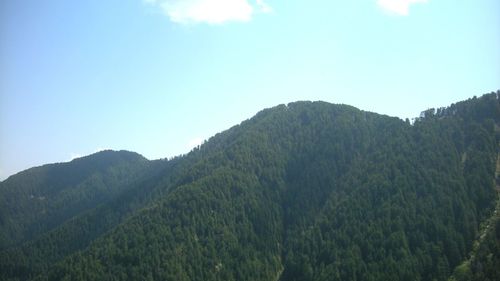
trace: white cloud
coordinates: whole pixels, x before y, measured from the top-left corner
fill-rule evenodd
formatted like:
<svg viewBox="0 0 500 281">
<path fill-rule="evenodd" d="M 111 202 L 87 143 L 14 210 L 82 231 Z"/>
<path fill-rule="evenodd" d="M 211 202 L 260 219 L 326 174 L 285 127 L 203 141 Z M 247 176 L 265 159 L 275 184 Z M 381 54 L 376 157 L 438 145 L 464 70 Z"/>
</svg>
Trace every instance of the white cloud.
<svg viewBox="0 0 500 281">
<path fill-rule="evenodd" d="M 187 145 L 189 149 L 191 149 L 196 147 L 202 144 L 204 140 L 204 139 L 200 137 L 195 137 L 197 138 L 194 138 L 188 141 Z"/>
<path fill-rule="evenodd" d="M 382 8 L 390 12 L 398 15 L 407 16 L 409 13 L 409 9 L 411 5 L 418 3 L 426 3 L 429 1 L 427 0 L 377 0 L 377 4 Z"/>
<path fill-rule="evenodd" d="M 249 2 L 249 0 L 142 0 L 146 3 L 160 7 L 172 22 L 184 24 L 193 23 L 199 23 L 220 24 L 229 21 L 236 21 L 245 22 L 251 20 L 253 14 L 257 12 L 267 13 L 272 11 L 271 7 L 262 0 L 250 0 L 256 2 Z"/>
<path fill-rule="evenodd" d="M 256 0 L 256 3 L 257 5 L 263 13 L 268 13 L 272 12 L 272 10 L 271 6 L 270 6 L 262 0 Z"/>
<path fill-rule="evenodd" d="M 85 156 L 79 153 L 76 153 L 72 152 L 71 154 L 70 152 L 70 156 L 68 161 L 71 161 L 77 158 L 82 158 L 80 157 Z"/>
<path fill-rule="evenodd" d="M 68 159 L 67 162 L 71 161 L 75 159 L 83 157 L 89 155 L 106 150 L 110 150 L 107 148 L 98 147 L 91 152 L 87 154 L 77 153 L 74 152 L 70 153 L 69 161 Z"/>
</svg>

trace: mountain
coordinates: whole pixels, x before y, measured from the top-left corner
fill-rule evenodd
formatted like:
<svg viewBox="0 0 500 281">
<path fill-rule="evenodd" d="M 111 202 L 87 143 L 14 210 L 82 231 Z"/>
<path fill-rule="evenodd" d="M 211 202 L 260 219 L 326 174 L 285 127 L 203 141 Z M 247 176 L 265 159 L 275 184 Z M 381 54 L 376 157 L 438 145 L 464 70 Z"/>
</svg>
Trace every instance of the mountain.
<svg viewBox="0 0 500 281">
<path fill-rule="evenodd" d="M 93 155 L 75 159 L 68 163 L 51 164 L 26 170 L 0 183 L 0 227 L 0 250 L 8 246 L 31 239 L 40 234 L 56 227 L 66 220 L 77 214 L 93 208 L 111 198 L 121 191 L 147 164 L 148 160 L 136 153 L 124 151 L 117 152 L 109 151 L 103 151 Z"/>
<path fill-rule="evenodd" d="M 254 117 L 215 136 L 188 154 L 169 160 L 148 161 L 134 153 L 107 151 L 105 155 L 95 154 L 73 162 L 30 169 L 0 183 L 2 247 L 0 254 L 0 280 L 363 280 L 464 280 L 462 272 L 481 278 L 498 279 L 500 272 L 495 267 L 500 255 L 494 220 L 498 196 L 495 183 L 500 135 L 500 91 L 454 104 L 446 108 L 425 110 L 414 122 L 363 111 L 350 106 L 316 102 L 297 102 L 263 110 Z M 486 232 L 479 224 L 490 222 Z M 468 262 L 471 252 L 475 259 Z"/>
</svg>

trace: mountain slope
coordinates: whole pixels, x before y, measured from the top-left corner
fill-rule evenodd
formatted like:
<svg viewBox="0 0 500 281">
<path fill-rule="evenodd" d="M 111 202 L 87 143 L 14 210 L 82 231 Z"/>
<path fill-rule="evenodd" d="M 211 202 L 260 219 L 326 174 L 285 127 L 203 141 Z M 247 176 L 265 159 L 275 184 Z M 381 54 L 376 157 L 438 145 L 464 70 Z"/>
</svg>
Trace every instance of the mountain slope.
<svg viewBox="0 0 500 281">
<path fill-rule="evenodd" d="M 163 194 L 169 192 L 170 182 L 178 180 L 179 174 L 186 169 L 186 165 L 192 162 L 191 157 L 184 157 L 182 161 L 178 161 L 182 158 L 175 158 L 169 161 L 163 160 L 150 161 L 133 175 L 129 181 L 120 186 L 118 191 L 108 200 L 98 204 L 93 208 L 82 211 L 53 229 L 45 232 L 33 239 L 25 242 L 15 247 L 0 251 L 0 280 L 20 279 L 25 281 L 38 273 L 46 271 L 49 266 L 67 256 L 85 248 L 95 239 L 119 224 L 137 210 L 143 207 Z M 97 155 L 90 155 L 91 159 Z"/>
<path fill-rule="evenodd" d="M 114 227 L 102 232 L 77 251 L 71 251 L 27 275 L 18 274 L 23 279 L 48 280 L 387 280 L 446 280 L 453 270 L 467 255 L 478 232 L 478 223 L 490 216 L 497 196 L 494 183 L 499 135 L 500 114 L 499 93 L 494 93 L 436 110 L 429 110 L 413 124 L 395 118 L 362 111 L 352 107 L 321 102 L 299 102 L 264 110 L 245 122 L 213 137 L 207 142 L 187 155 L 163 163 L 146 184 L 140 184 L 91 212 L 94 216 L 79 215 L 73 228 L 77 230 L 84 218 L 91 225 L 107 215 L 126 213 Z M 23 249 L 35 254 L 43 248 L 29 243 Z M 144 190 L 148 199 L 135 201 L 130 199 Z M 113 206 L 136 206 L 123 211 L 108 207 Z M 46 245 L 57 239 L 59 234 L 43 240 Z M 64 225 L 53 231 L 57 232 L 66 229 Z"/>
<path fill-rule="evenodd" d="M 40 234 L 56 227 L 73 216 L 86 210 L 91 209 L 116 195 L 130 181 L 137 176 L 147 165 L 147 160 L 139 154 L 125 151 L 116 152 L 110 151 L 103 151 L 90 156 L 74 159 L 72 162 L 46 165 L 30 169 L 15 175 L 0 183 L 0 249 L 4 249 L 8 246 L 34 238 Z"/>
</svg>

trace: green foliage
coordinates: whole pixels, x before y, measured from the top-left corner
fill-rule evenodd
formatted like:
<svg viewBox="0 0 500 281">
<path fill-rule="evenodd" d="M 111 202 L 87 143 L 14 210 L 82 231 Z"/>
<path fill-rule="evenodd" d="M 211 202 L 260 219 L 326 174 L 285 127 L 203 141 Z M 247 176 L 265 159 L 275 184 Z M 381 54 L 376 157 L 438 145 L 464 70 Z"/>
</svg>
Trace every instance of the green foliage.
<svg viewBox="0 0 500 281">
<path fill-rule="evenodd" d="M 426 113 L 413 124 L 399 119 L 361 111 L 353 107 L 317 102 L 299 102 L 260 111 L 255 117 L 216 136 L 187 155 L 167 161 L 150 163 L 137 175 L 130 173 L 136 180 L 104 202 L 76 213 L 73 220 L 64 222 L 19 246 L 0 252 L 0 266 L 4 279 L 39 280 L 395 280 L 447 280 L 453 270 L 458 279 L 476 274 L 478 266 L 457 267 L 467 256 L 477 235 L 479 223 L 491 215 L 496 197 L 494 183 L 500 120 L 499 92 Z M 479 264 L 496 274 L 498 249 Z M 85 190 L 91 190 L 99 183 L 92 181 Z M 51 258 L 44 262 L 42 256 Z"/>
<path fill-rule="evenodd" d="M 0 204 L 1 208 L 0 225 L 0 250 L 21 242 L 33 239 L 43 233 L 55 228 L 65 221 L 78 214 L 95 207 L 116 195 L 148 165 L 148 161 L 138 154 L 124 151 L 119 152 L 103 151 L 90 156 L 76 159 L 68 163 L 52 164 L 30 169 L 11 177 L 0 183 Z"/>
</svg>

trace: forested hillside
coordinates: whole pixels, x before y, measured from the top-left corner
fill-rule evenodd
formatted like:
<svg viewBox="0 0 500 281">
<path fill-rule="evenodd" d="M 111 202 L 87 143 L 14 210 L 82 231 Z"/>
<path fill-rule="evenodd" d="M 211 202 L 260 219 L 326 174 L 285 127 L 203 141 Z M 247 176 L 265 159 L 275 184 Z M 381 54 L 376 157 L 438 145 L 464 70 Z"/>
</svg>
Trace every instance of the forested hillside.
<svg viewBox="0 0 500 281">
<path fill-rule="evenodd" d="M 68 163 L 51 164 L 26 170 L 0 183 L 0 249 L 4 249 L 10 245 L 32 239 L 38 235 L 54 228 L 69 218 L 88 209 L 93 208 L 117 194 L 130 182 L 134 180 L 148 164 L 147 159 L 135 153 L 123 151 L 119 152 L 103 151 L 93 155 L 75 159 Z"/>
<path fill-rule="evenodd" d="M 296 102 L 264 110 L 251 119 L 215 136 L 188 154 L 171 160 L 148 161 L 138 155 L 118 160 L 119 165 L 103 164 L 97 154 L 85 159 L 94 161 L 85 168 L 67 163 L 28 170 L 0 183 L 0 218 L 3 250 L 0 254 L 1 280 L 326 280 L 447 280 L 469 255 L 480 233 L 479 224 L 491 219 L 498 196 L 494 181 L 500 136 L 500 91 L 454 104 L 446 108 L 428 110 L 413 122 L 359 110 L 353 107 L 322 102 Z M 473 269 L 474 276 L 498 276 L 498 232 L 490 231 L 476 260 L 487 259 Z"/>
</svg>

